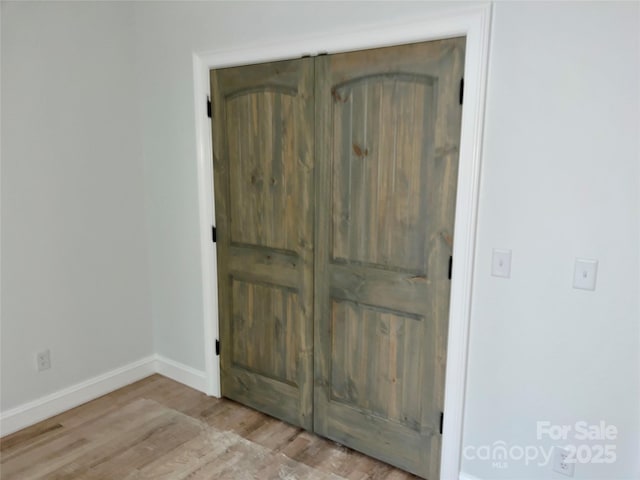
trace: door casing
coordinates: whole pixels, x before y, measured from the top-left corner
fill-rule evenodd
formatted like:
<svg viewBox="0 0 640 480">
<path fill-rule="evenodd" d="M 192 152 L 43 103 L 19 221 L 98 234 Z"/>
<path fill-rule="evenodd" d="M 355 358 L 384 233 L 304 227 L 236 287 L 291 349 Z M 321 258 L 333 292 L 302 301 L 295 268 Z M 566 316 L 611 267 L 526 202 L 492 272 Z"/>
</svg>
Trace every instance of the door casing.
<svg viewBox="0 0 640 480">
<path fill-rule="evenodd" d="M 215 352 L 215 340 L 218 336 L 216 246 L 211 239 L 211 230 L 215 216 L 210 120 L 207 116 L 206 99 L 210 96 L 209 73 L 211 69 L 267 62 L 323 53 L 335 53 L 434 40 L 456 36 L 466 36 L 465 79 L 456 203 L 453 275 L 451 289 L 445 387 L 445 412 L 441 460 L 441 479 L 459 479 L 462 448 L 463 421 L 469 333 L 477 227 L 478 198 L 482 157 L 482 138 L 484 121 L 491 15 L 491 3 L 470 7 L 456 7 L 432 17 L 401 23 L 378 25 L 369 29 L 324 37 L 311 36 L 264 46 L 247 46 L 231 50 L 219 50 L 193 54 L 195 123 L 196 127 L 198 191 L 202 277 L 204 340 L 206 369 L 205 394 L 220 397 L 220 364 Z"/>
</svg>

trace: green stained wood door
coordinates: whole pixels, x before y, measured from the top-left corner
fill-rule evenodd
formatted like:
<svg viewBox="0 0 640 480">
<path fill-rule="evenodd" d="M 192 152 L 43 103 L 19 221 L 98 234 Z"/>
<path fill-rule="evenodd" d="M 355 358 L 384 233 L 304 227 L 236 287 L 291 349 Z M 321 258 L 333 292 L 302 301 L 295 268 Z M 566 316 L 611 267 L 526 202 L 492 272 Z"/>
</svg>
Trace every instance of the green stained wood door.
<svg viewBox="0 0 640 480">
<path fill-rule="evenodd" d="M 223 395 L 432 480 L 438 478 L 441 443 L 439 427 L 443 401 L 450 282 L 448 275 L 454 220 L 461 111 L 459 90 L 464 61 L 464 38 L 211 71 L 216 219 L 218 230 L 218 264 L 222 383 Z"/>
<path fill-rule="evenodd" d="M 312 429 L 313 373 L 313 238 L 314 88 L 314 64 L 311 58 L 211 71 L 213 152 L 218 256 L 219 308 L 221 347 L 221 386 L 223 395 L 296 425 Z"/>
<path fill-rule="evenodd" d="M 462 38 L 325 56 L 316 58 L 316 140 L 315 361 L 314 429 L 317 433 L 429 479 L 438 479 L 441 441 L 439 426 L 443 402 L 450 281 L 448 275 L 454 219 L 461 112 L 459 88 L 463 70 L 465 40 Z"/>
</svg>

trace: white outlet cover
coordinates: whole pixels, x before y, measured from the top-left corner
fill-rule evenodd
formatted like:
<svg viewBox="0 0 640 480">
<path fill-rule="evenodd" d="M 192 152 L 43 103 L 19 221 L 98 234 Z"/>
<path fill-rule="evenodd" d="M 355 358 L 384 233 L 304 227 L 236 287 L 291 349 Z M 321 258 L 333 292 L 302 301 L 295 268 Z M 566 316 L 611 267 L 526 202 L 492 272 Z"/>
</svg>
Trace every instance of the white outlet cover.
<svg viewBox="0 0 640 480">
<path fill-rule="evenodd" d="M 36 368 L 38 372 L 42 372 L 51 368 L 51 359 L 49 349 L 44 351 L 40 352 L 36 355 Z"/>
<path fill-rule="evenodd" d="M 511 264 L 511 257 L 512 253 L 511 250 L 503 249 L 493 249 L 491 274 L 497 277 L 510 278 Z"/>
<path fill-rule="evenodd" d="M 567 450 L 559 447 L 555 447 L 553 457 L 553 463 L 552 467 L 553 471 L 570 477 L 574 477 L 575 465 L 575 459 L 572 461 L 566 461 L 571 453 Z"/>
<path fill-rule="evenodd" d="M 591 290 L 591 291 L 595 290 L 598 264 L 598 261 L 593 259 L 586 259 L 576 258 L 574 272 L 573 287 L 576 289 Z"/>
</svg>

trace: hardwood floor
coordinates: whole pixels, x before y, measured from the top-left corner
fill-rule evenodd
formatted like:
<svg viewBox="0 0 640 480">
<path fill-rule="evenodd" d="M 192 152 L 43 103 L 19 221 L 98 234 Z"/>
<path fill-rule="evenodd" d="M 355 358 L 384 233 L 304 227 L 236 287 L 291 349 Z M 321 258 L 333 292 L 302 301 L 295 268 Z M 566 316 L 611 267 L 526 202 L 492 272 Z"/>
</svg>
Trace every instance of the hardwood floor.
<svg viewBox="0 0 640 480">
<path fill-rule="evenodd" d="M 1 480 L 52 479 L 197 479 L 235 480 L 254 479 L 327 479 L 372 480 L 387 479 L 400 480 L 418 478 L 407 473 L 226 399 L 215 399 L 159 375 L 154 375 L 145 379 L 21 431 L 0 439 L 0 476 Z"/>
</svg>

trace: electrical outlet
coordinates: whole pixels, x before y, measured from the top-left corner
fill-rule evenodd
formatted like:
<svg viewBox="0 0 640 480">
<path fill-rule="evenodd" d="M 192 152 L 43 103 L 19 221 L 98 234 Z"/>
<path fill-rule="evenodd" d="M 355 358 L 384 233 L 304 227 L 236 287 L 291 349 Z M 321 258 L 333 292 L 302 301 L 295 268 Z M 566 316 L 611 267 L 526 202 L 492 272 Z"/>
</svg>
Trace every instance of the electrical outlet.
<svg viewBox="0 0 640 480">
<path fill-rule="evenodd" d="M 37 371 L 40 372 L 47 370 L 51 368 L 51 363 L 50 352 L 47 348 L 47 350 L 37 353 L 36 358 L 37 367 Z"/>
<path fill-rule="evenodd" d="M 558 447 L 554 447 L 553 471 L 573 478 L 574 474 L 575 462 L 567 462 L 567 458 L 569 457 L 570 453 L 569 451 Z"/>
</svg>

